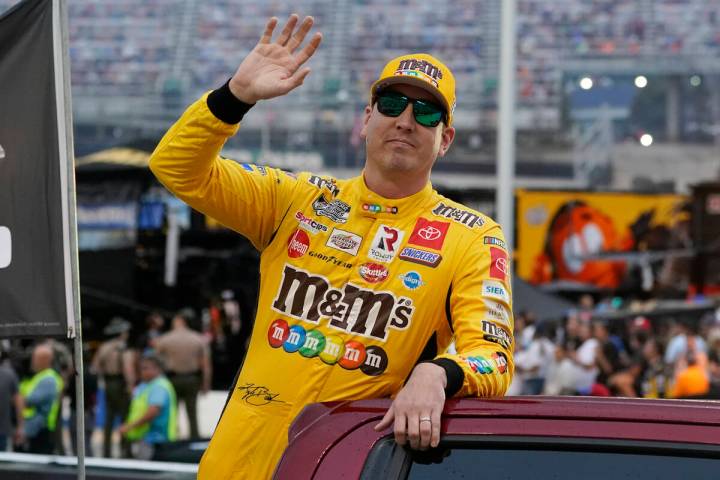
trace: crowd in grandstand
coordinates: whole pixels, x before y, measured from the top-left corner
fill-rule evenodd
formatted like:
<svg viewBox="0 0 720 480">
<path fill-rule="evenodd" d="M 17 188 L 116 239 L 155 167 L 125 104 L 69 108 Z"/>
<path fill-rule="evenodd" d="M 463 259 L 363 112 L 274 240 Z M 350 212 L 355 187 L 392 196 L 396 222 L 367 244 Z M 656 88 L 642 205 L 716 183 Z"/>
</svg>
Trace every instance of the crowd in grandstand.
<svg viewBox="0 0 720 480">
<path fill-rule="evenodd" d="M 85 1 L 69 2 L 69 25 L 72 83 L 78 90 L 111 87 L 119 94 L 137 95 L 150 93 L 156 90 L 161 77 L 167 73 L 173 59 L 177 20 L 183 2 L 176 0 L 126 0 L 119 2 Z"/>
<path fill-rule="evenodd" d="M 621 304 L 621 298 L 608 299 L 595 306 L 591 296 L 583 296 L 576 310 L 571 310 L 561 322 L 535 322 L 533 312 L 524 312 L 515 318 L 515 357 L 516 373 L 509 394 L 587 395 L 656 398 L 720 398 L 720 310 L 683 318 L 654 318 L 639 311 L 636 315 L 612 320 L 598 314 Z"/>
<path fill-rule="evenodd" d="M 241 0 L 126 0 L 110 3 L 97 0 L 79 0 L 69 3 L 69 13 L 72 80 L 78 94 L 104 89 L 136 96 L 162 92 L 173 81 L 185 82 L 183 90 L 190 97 L 221 83 L 231 75 L 239 59 L 253 47 L 258 31 L 270 15 L 285 16 L 292 10 L 313 15 L 328 41 L 314 58 L 311 66 L 319 73 L 309 77 L 303 96 L 346 89 L 352 98 L 364 98 L 369 84 L 377 75 L 376 66 L 402 51 L 430 51 L 452 66 L 458 80 L 459 99 L 477 104 L 495 97 L 500 33 L 500 0 L 437 2 L 426 0 L 401 0 L 390 2 L 379 0 L 304 0 L 300 2 Z M 518 100 L 525 105 L 550 105 L 559 101 L 562 62 L 568 58 L 699 55 L 717 56 L 720 46 L 720 0 L 599 0 L 595 1 L 565 0 L 557 1 L 521 0 L 517 1 Z M 0 0 L 1 11 L 18 0 Z M 187 43 L 187 51 L 177 47 Z"/>
</svg>

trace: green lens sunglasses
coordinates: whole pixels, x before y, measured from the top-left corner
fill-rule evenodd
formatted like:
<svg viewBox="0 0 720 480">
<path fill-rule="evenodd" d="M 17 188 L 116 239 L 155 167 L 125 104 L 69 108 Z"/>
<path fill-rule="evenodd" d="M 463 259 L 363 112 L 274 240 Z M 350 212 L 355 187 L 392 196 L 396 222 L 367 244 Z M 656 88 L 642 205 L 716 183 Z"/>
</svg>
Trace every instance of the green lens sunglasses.
<svg viewBox="0 0 720 480">
<path fill-rule="evenodd" d="M 407 107 L 410 102 L 413 106 L 413 115 L 416 122 L 422 126 L 431 127 L 436 127 L 442 120 L 447 123 L 445 111 L 441 106 L 426 100 L 412 99 L 398 92 L 387 90 L 377 93 L 376 98 L 378 111 L 385 116 L 394 117 L 398 117 Z"/>
</svg>

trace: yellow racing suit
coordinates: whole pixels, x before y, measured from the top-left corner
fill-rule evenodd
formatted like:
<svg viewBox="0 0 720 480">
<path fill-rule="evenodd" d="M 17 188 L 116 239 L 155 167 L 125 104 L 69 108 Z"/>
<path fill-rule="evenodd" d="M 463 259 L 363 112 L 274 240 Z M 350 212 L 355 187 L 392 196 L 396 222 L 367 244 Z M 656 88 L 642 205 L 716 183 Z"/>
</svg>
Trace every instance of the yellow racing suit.
<svg viewBox="0 0 720 480">
<path fill-rule="evenodd" d="M 248 238 L 261 253 L 259 299 L 248 353 L 199 469 L 199 480 L 270 478 L 286 445 L 288 426 L 303 407 L 313 402 L 388 397 L 398 393 L 418 361 L 432 361 L 446 369 L 448 396 L 502 397 L 511 382 L 514 368 L 512 359 L 513 329 L 508 255 L 501 228 L 486 216 L 440 195 L 429 185 L 408 198 L 386 199 L 368 190 L 362 176 L 344 180 L 241 163 L 219 157 L 223 143 L 239 129 L 216 104 L 235 101 L 226 86 L 196 101 L 166 134 L 151 157 L 151 168 L 159 180 L 181 200 Z M 453 339 L 458 353 L 446 353 Z"/>
</svg>

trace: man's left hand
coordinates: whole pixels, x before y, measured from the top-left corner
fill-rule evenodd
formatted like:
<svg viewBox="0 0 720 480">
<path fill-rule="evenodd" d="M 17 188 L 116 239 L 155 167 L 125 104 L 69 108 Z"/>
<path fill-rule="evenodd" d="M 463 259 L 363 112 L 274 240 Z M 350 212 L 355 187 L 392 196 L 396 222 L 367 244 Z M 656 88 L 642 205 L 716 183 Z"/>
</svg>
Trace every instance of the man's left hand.
<svg viewBox="0 0 720 480">
<path fill-rule="evenodd" d="M 440 442 L 441 416 L 445 401 L 445 388 L 447 381 L 445 370 L 441 367 L 432 363 L 421 363 L 415 367 L 407 383 L 400 391 L 382 420 L 373 428 L 378 432 L 394 424 L 395 441 L 400 445 L 408 443 L 412 449 L 426 450 L 430 447 L 436 447 Z"/>
</svg>

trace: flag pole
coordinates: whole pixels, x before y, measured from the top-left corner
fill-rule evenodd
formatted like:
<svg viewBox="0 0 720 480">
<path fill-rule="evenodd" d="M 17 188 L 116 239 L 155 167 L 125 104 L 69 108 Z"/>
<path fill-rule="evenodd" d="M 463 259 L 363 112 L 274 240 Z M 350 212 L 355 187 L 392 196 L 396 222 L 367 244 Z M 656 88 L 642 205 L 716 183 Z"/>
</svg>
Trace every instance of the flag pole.
<svg viewBox="0 0 720 480">
<path fill-rule="evenodd" d="M 67 312 L 67 337 L 74 339 L 74 359 L 76 390 L 75 416 L 76 425 L 77 480 L 85 480 L 85 431 L 84 378 L 81 318 L 80 314 L 79 273 L 77 240 L 74 162 L 73 131 L 70 77 L 68 18 L 67 0 L 53 0 L 53 50 L 58 132 L 63 219 L 64 262 Z"/>
</svg>

